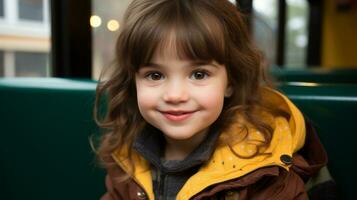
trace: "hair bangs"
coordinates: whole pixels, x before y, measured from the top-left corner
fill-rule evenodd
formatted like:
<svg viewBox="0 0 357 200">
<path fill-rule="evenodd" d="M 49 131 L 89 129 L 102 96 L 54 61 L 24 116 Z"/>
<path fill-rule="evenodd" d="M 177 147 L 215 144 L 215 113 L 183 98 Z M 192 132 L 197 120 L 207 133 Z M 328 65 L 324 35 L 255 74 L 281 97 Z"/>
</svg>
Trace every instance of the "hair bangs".
<svg viewBox="0 0 357 200">
<path fill-rule="evenodd" d="M 223 64 L 225 56 L 224 45 L 224 38 L 223 33 L 218 27 L 215 23 L 210 23 L 205 20 L 206 26 L 203 26 L 201 22 L 199 22 L 200 18 L 196 16 L 191 16 L 193 17 L 182 15 L 184 16 L 179 16 L 182 21 L 178 21 L 174 26 L 170 27 L 169 34 L 163 34 L 162 39 L 156 49 L 156 50 L 159 55 L 163 55 L 169 52 L 173 53 L 180 59 L 193 60 L 210 61 L 214 60 L 222 64 Z"/>
<path fill-rule="evenodd" d="M 174 27 L 175 34 L 175 38 L 177 55 L 183 58 L 193 60 L 199 60 L 210 61 L 214 60 L 221 64 L 225 64 L 224 62 L 226 57 L 225 50 L 225 36 L 223 30 L 223 26 L 217 18 L 219 16 L 214 16 L 202 5 L 198 5 L 195 8 L 195 12 L 183 12 L 182 11 L 178 17 L 179 21 L 176 27 Z M 191 13 L 191 15 L 187 14 Z"/>
<path fill-rule="evenodd" d="M 131 53 L 128 54 L 136 71 L 142 66 L 150 62 L 154 54 L 165 55 L 172 53 L 180 59 L 208 61 L 216 61 L 221 64 L 225 64 L 225 37 L 222 26 L 216 16 L 212 16 L 208 11 L 198 5 L 194 6 L 185 4 L 184 1 L 168 1 L 166 7 L 158 10 L 154 10 L 143 17 L 143 20 L 136 24 L 137 28 L 131 37 Z M 175 5 L 176 3 L 183 4 L 179 6 Z M 193 8 L 197 12 L 192 12 Z"/>
</svg>

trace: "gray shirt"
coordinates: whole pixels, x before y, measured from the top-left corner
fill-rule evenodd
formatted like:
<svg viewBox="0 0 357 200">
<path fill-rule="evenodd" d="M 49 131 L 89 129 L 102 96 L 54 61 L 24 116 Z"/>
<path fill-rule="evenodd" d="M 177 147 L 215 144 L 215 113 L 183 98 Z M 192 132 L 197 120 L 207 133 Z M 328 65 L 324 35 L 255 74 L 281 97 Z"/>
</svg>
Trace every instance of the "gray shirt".
<svg viewBox="0 0 357 200">
<path fill-rule="evenodd" d="M 211 128 L 204 141 L 191 153 L 183 160 L 164 160 L 162 157 L 165 146 L 165 141 L 161 132 L 153 127 L 147 127 L 134 142 L 134 149 L 151 163 L 154 193 L 157 200 L 167 200 L 176 199 L 177 194 L 189 178 L 196 173 L 202 164 L 210 158 L 213 152 L 219 133 L 215 128 Z"/>
</svg>

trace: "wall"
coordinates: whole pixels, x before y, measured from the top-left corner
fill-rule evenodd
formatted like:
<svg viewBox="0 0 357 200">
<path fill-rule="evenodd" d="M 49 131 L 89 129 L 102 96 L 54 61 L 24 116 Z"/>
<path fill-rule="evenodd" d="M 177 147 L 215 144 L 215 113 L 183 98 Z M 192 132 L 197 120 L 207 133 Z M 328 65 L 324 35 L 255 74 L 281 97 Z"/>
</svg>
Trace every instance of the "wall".
<svg viewBox="0 0 357 200">
<path fill-rule="evenodd" d="M 347 11 L 336 11 L 336 5 L 335 0 L 325 0 L 324 10 L 323 27 L 322 50 L 322 66 L 329 68 L 345 68 L 352 67 L 357 68 L 357 7 Z"/>
</svg>

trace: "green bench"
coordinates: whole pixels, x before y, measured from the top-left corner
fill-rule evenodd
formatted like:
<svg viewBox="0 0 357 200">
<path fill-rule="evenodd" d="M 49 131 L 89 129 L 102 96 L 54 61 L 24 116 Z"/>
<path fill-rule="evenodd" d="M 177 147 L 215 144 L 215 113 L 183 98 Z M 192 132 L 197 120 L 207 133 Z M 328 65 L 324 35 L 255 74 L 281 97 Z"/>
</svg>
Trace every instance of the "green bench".
<svg viewBox="0 0 357 200">
<path fill-rule="evenodd" d="M 54 78 L 48 79 L 35 78 L 31 79 L 20 78 L 18 79 L 0 79 L 0 121 L 1 125 L 0 144 L 0 199 L 9 200 L 68 200 L 73 199 L 98 200 L 104 191 L 104 172 L 97 167 L 89 143 L 89 136 L 95 133 L 97 129 L 92 119 L 92 112 L 96 83 L 92 81 L 86 81 L 59 79 Z"/>
<path fill-rule="evenodd" d="M 313 123 L 328 154 L 329 158 L 328 166 L 331 173 L 337 184 L 340 199 L 349 200 L 356 199 L 355 190 L 355 181 L 357 178 L 357 172 L 355 168 L 353 159 L 357 151 L 356 147 L 357 143 L 357 130 L 356 126 L 357 104 L 357 85 L 349 84 L 327 84 L 305 83 L 286 83 L 278 86 L 303 112 Z"/>
<path fill-rule="evenodd" d="M 304 82 L 327 83 L 348 83 L 357 84 L 357 68 L 351 69 L 332 69 L 318 68 L 296 69 L 282 69 L 274 66 L 270 68 L 270 73 L 277 81 L 284 82 Z"/>
<path fill-rule="evenodd" d="M 95 93 L 96 82 L 87 80 L 77 80 L 50 78 L 10 78 L 8 79 L 0 79 L 0 120 L 1 126 L 0 139 L 0 199 L 13 200 L 25 199 L 29 200 L 98 199 L 104 192 L 104 176 L 105 172 L 96 165 L 92 151 L 89 144 L 89 136 L 98 132 L 92 118 L 92 110 Z M 354 188 L 354 182 L 357 176 L 352 160 L 357 151 L 354 147 L 357 139 L 354 123 L 357 112 L 357 85 L 298 83 L 286 84 L 278 85 L 315 124 L 321 139 L 329 155 L 329 168 L 338 185 L 340 199 L 355 199 Z"/>
</svg>

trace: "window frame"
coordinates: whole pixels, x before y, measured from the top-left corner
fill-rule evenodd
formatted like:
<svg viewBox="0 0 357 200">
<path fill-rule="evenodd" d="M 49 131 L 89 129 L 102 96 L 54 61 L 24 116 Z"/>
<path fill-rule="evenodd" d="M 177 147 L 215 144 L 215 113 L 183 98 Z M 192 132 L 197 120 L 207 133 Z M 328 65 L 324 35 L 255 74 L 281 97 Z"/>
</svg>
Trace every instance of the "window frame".
<svg viewBox="0 0 357 200">
<path fill-rule="evenodd" d="M 3 15 L 1 16 L 0 14 L 0 19 L 4 18 L 5 16 L 5 0 L 1 0 L 0 1 L 2 1 L 3 6 L 2 4 L 3 11 L 2 9 L 2 11 Z"/>
<path fill-rule="evenodd" d="M 0 67 L 1 65 L 0 70 L 0 77 L 4 77 L 5 75 L 5 62 L 4 64 L 5 57 L 4 59 L 5 55 L 4 56 L 5 52 L 5 51 L 1 49 L 0 50 Z"/>
<path fill-rule="evenodd" d="M 323 0 L 316 0 L 314 1 L 310 0 L 306 0 L 308 4 L 308 11 L 309 15 L 307 21 L 308 21 L 308 25 L 307 29 L 308 39 L 306 51 L 306 58 L 305 63 L 308 68 L 313 67 L 317 67 L 321 65 L 322 51 L 322 46 L 321 48 L 322 40 L 322 36 L 323 4 Z M 278 25 L 277 46 L 276 63 L 278 67 L 284 68 L 286 64 L 286 49 L 285 44 L 287 36 L 286 26 L 287 20 L 287 5 L 286 0 L 278 0 Z M 237 0 L 237 5 L 248 2 L 252 2 L 254 0 Z M 248 12 L 252 12 L 252 10 L 248 10 Z"/>
<path fill-rule="evenodd" d="M 92 78 L 92 30 L 89 22 L 91 14 L 91 0 L 51 0 L 51 48 L 52 76 L 55 77 L 80 78 Z"/>
</svg>

